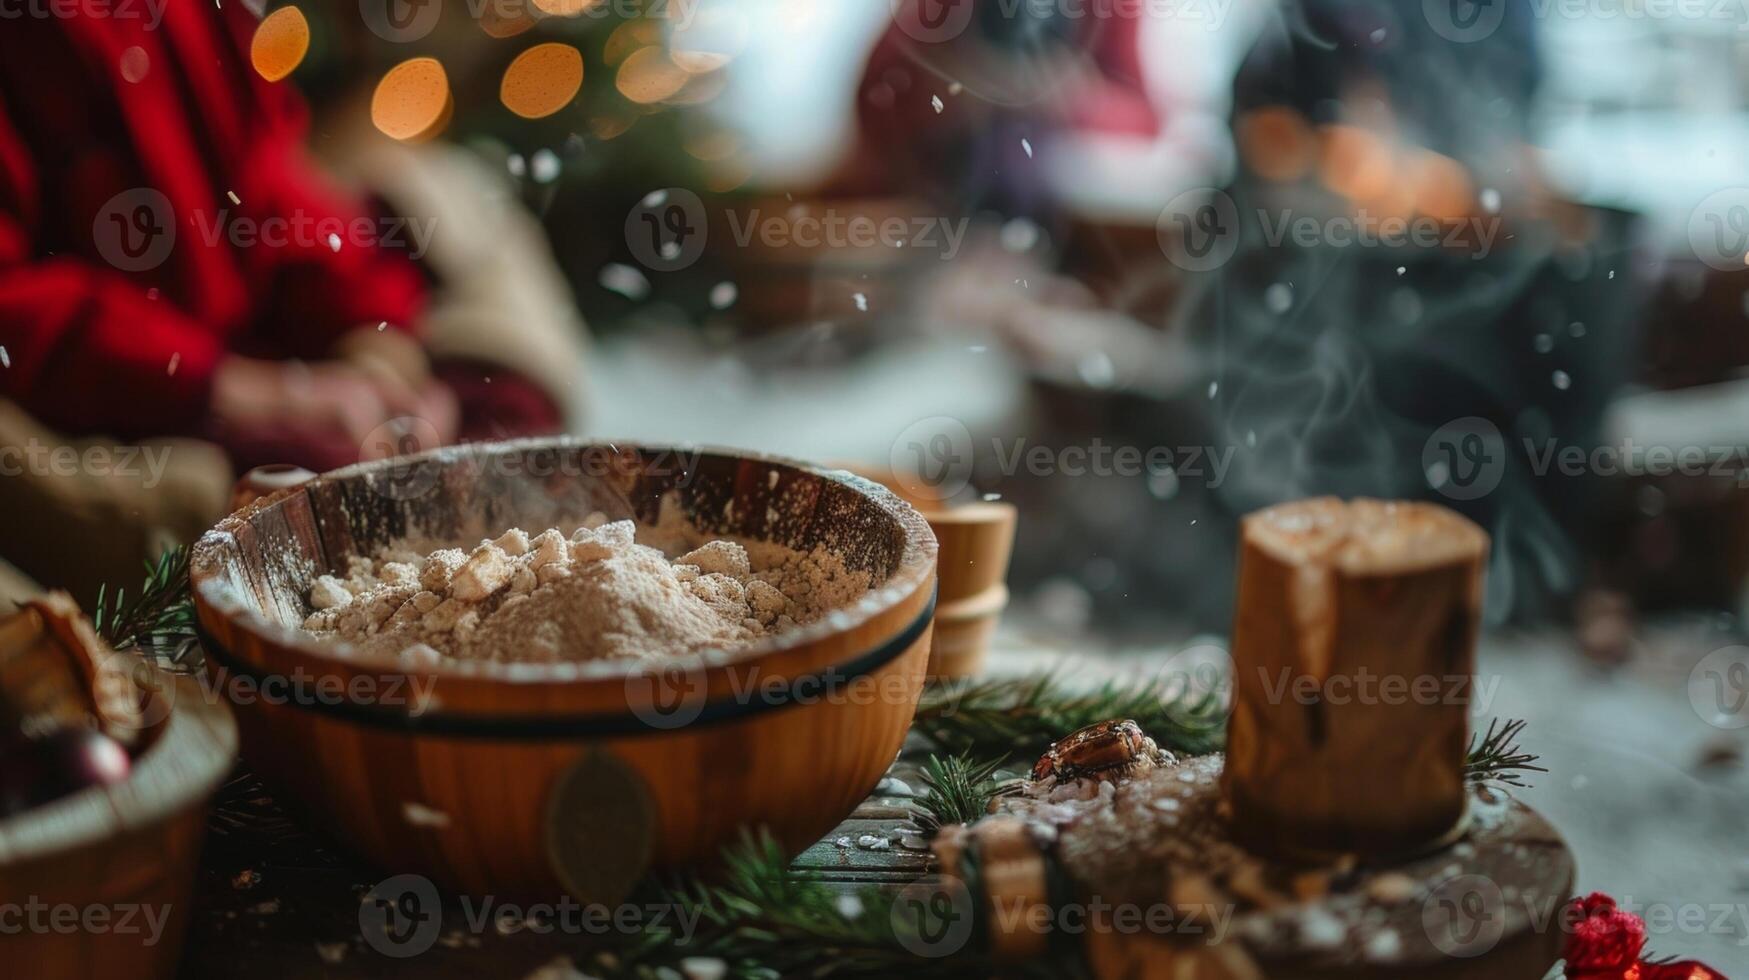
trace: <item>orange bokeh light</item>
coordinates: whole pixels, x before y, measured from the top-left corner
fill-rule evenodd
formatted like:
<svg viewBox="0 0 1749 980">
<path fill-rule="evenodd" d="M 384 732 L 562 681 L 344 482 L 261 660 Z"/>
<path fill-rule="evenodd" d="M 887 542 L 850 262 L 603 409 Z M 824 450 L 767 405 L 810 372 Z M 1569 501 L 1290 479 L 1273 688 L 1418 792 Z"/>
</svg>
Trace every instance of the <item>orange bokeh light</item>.
<svg viewBox="0 0 1749 980">
<path fill-rule="evenodd" d="M 534 27 L 537 22 L 524 8 L 506 9 L 506 5 L 495 3 L 487 3 L 479 16 L 478 25 L 485 34 L 497 39 L 505 39 L 519 35 Z"/>
<path fill-rule="evenodd" d="M 454 107 L 446 72 L 438 60 L 428 57 L 417 57 L 401 62 L 385 74 L 374 91 L 370 108 L 372 123 L 384 134 L 401 141 L 421 141 L 439 134 L 447 124 Z"/>
<path fill-rule="evenodd" d="M 543 13 L 549 16 L 564 17 L 573 17 L 578 16 L 599 5 L 605 0 L 533 0 L 534 6 Z"/>
<path fill-rule="evenodd" d="M 659 44 L 662 38 L 659 25 L 650 20 L 633 20 L 620 25 L 610 34 L 603 47 L 603 61 L 609 65 L 617 65 L 639 49 Z"/>
<path fill-rule="evenodd" d="M 691 77 L 686 71 L 674 64 L 665 51 L 658 47 L 649 46 L 632 53 L 619 68 L 616 78 L 616 87 L 622 96 L 632 102 L 647 105 L 667 99 L 678 93 Z"/>
<path fill-rule="evenodd" d="M 310 30 L 308 22 L 302 12 L 296 6 L 286 6 L 274 11 L 260 22 L 252 38 L 250 55 L 253 67 L 262 77 L 270 81 L 279 81 L 292 73 L 306 56 L 310 45 Z"/>
<path fill-rule="evenodd" d="M 702 75 L 696 75 L 677 93 L 666 100 L 668 105 L 701 105 L 714 101 L 728 86 L 728 77 L 726 72 L 713 72 Z"/>
<path fill-rule="evenodd" d="M 588 122 L 589 129 L 597 138 L 605 141 L 614 139 L 630 130 L 638 120 L 637 116 L 628 114 L 626 115 L 604 115 L 591 118 Z"/>
<path fill-rule="evenodd" d="M 501 80 L 500 99 L 511 112 L 528 119 L 542 118 L 561 110 L 574 99 L 581 87 L 584 77 L 584 65 L 581 53 L 572 46 L 555 41 L 534 46 L 518 55 L 507 68 Z"/>
</svg>

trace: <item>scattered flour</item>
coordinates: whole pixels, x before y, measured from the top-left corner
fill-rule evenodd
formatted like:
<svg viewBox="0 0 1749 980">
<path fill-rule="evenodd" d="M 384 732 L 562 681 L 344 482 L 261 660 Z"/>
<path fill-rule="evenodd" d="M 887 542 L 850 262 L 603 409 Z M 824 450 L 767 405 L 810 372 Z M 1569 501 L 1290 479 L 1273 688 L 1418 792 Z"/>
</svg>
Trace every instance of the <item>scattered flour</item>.
<svg viewBox="0 0 1749 980">
<path fill-rule="evenodd" d="M 317 635 L 351 643 L 363 654 L 394 657 L 411 666 L 435 666 L 445 661 L 564 662 L 616 659 L 647 661 L 711 649 L 731 650 L 818 618 L 855 601 L 876 583 L 823 548 L 809 554 L 771 543 L 710 540 L 674 557 L 638 539 L 638 528 L 629 520 L 610 522 L 596 513 L 568 537 L 555 528 L 532 535 L 516 527 L 471 549 L 396 547 L 373 557 L 353 557 L 344 576 L 322 575 L 308 593 L 311 612 L 303 626 Z M 673 552 L 685 549 L 671 540 L 663 541 Z"/>
</svg>

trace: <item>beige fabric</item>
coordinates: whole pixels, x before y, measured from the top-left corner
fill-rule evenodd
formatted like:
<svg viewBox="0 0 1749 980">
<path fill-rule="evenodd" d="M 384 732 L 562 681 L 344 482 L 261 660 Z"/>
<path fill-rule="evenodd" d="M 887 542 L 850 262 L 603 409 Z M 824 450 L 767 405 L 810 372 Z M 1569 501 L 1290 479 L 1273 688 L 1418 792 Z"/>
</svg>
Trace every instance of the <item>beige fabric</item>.
<svg viewBox="0 0 1749 980">
<path fill-rule="evenodd" d="M 143 578 L 143 563 L 173 544 L 190 542 L 225 514 L 233 475 L 223 452 L 211 444 L 189 439 L 161 439 L 133 445 L 98 438 L 70 440 L 46 429 L 11 402 L 0 401 L 0 563 L 11 565 L 12 575 L 0 574 L 0 598 L 11 588 L 26 588 L 14 579 L 26 576 L 45 587 L 66 589 L 87 609 L 100 584 L 136 590 Z"/>
<path fill-rule="evenodd" d="M 361 113 L 341 111 L 314 148 L 332 172 L 359 192 L 373 194 L 388 202 L 393 212 L 409 219 L 400 237 L 430 265 L 442 284 L 429 301 L 423 323 L 429 348 L 435 355 L 464 357 L 501 365 L 533 379 L 558 402 L 572 428 L 580 427 L 586 407 L 583 370 L 587 331 L 538 221 L 520 206 L 507 182 L 468 151 L 442 143 L 404 144 L 380 136 Z"/>
</svg>

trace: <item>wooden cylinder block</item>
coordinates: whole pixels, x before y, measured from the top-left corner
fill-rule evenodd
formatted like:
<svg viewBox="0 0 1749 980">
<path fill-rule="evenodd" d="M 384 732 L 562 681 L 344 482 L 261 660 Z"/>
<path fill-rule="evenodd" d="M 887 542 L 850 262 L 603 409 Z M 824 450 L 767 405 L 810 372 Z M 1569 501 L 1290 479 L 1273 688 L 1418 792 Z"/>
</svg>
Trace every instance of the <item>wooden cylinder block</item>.
<svg viewBox="0 0 1749 980">
<path fill-rule="evenodd" d="M 1235 690 L 1223 791 L 1237 838 L 1257 852 L 1280 858 L 1318 858 L 1340 853 L 1374 856 L 1400 855 L 1435 845 L 1461 829 L 1465 814 L 1463 766 L 1488 537 L 1478 526 L 1450 510 L 1431 504 L 1321 498 L 1278 505 L 1244 519 L 1232 650 Z"/>
</svg>

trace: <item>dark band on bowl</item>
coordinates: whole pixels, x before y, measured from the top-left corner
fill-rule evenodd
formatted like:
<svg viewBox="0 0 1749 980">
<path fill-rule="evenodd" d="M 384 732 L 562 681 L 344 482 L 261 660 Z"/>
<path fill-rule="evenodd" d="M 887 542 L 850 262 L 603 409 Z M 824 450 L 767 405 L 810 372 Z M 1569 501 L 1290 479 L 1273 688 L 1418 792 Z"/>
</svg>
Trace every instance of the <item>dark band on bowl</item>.
<svg viewBox="0 0 1749 980">
<path fill-rule="evenodd" d="M 829 699 L 889 664 L 919 640 L 930 625 L 937 601 L 933 587 L 926 605 L 904 629 L 880 646 L 847 662 L 796 677 L 764 682 L 755 675 L 742 693 L 696 704 L 685 701 L 672 710 L 649 705 L 642 712 L 635 705 L 622 712 L 559 716 L 421 713 L 339 699 L 330 700 L 297 698 L 277 702 L 282 706 L 322 713 L 372 728 L 454 737 L 490 739 L 545 739 L 557 737 L 616 737 L 648 735 L 736 721 L 761 712 Z M 272 685 L 286 691 L 294 686 L 284 675 L 261 671 L 235 657 L 196 620 L 195 628 L 205 655 L 236 677 L 251 681 L 260 692 Z M 720 664 L 724 669 L 758 670 L 758 662 Z M 655 674 L 627 674 L 627 681 L 659 676 Z"/>
</svg>

